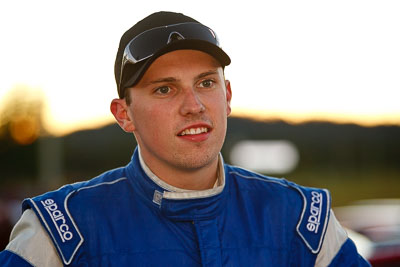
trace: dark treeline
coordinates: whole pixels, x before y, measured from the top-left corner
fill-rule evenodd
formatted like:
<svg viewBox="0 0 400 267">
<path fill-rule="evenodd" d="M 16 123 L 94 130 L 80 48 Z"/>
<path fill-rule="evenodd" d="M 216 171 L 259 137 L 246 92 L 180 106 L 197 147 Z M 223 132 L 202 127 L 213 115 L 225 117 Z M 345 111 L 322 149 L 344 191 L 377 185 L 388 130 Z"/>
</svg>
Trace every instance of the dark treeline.
<svg viewBox="0 0 400 267">
<path fill-rule="evenodd" d="M 383 168 L 396 169 L 400 171 L 400 127 L 394 126 L 363 127 L 355 124 L 336 124 L 325 122 L 312 122 L 300 124 L 289 124 L 281 121 L 271 122 L 263 122 L 248 120 L 237 118 L 231 118 L 229 125 L 229 129 L 225 151 L 228 152 L 232 144 L 241 139 L 249 139 L 288 140 L 294 143 L 300 152 L 300 162 L 297 170 L 316 169 L 352 169 L 356 170 L 374 168 Z"/>
</svg>

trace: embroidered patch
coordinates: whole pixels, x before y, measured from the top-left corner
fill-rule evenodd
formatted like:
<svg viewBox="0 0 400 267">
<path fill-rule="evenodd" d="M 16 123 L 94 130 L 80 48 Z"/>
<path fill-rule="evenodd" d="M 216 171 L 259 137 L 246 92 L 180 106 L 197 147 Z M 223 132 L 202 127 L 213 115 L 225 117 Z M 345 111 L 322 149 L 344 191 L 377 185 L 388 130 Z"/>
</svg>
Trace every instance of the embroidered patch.
<svg viewBox="0 0 400 267">
<path fill-rule="evenodd" d="M 321 247 L 324 235 L 326 230 L 330 208 L 330 201 L 329 194 L 327 190 L 318 189 L 314 188 L 309 188 L 297 187 L 296 189 L 302 194 L 304 201 L 303 211 L 297 227 L 297 231 L 307 245 L 313 253 L 318 253 Z"/>
<path fill-rule="evenodd" d="M 163 194 L 160 192 L 156 190 L 154 192 L 153 198 L 153 202 L 156 203 L 156 204 L 161 206 L 162 198 L 163 198 Z"/>
<path fill-rule="evenodd" d="M 40 201 L 43 206 L 49 215 L 57 231 L 60 238 L 63 243 L 70 240 L 74 237 L 73 230 L 73 229 L 67 221 L 66 218 L 53 199 L 50 198 L 45 200 Z"/>
<path fill-rule="evenodd" d="M 53 240 L 65 264 L 69 264 L 79 247 L 83 243 L 83 238 L 76 227 L 65 206 L 61 202 L 61 204 L 49 196 L 46 196 L 28 200 L 36 212 L 38 216 Z"/>
</svg>

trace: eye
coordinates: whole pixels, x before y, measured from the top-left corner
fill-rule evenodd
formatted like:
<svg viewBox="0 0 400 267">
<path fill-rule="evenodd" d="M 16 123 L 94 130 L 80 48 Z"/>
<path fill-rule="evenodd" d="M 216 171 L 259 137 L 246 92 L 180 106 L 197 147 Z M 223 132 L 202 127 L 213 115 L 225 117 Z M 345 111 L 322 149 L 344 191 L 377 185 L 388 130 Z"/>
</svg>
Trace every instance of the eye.
<svg viewBox="0 0 400 267">
<path fill-rule="evenodd" d="M 162 86 L 158 88 L 154 91 L 158 94 L 165 95 L 171 92 L 171 88 L 168 86 Z"/>
<path fill-rule="evenodd" d="M 213 86 L 214 85 L 214 81 L 209 79 L 210 80 L 205 80 L 200 83 L 200 87 L 209 88 Z"/>
</svg>

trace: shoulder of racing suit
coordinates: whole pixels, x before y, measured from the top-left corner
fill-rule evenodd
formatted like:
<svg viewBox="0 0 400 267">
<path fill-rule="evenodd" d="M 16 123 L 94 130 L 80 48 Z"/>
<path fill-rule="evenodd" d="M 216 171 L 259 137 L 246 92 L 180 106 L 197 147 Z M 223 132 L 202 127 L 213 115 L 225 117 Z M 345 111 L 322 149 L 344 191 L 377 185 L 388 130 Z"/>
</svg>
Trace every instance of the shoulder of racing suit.
<svg viewBox="0 0 400 267">
<path fill-rule="evenodd" d="M 243 180 L 245 185 L 239 181 L 241 188 L 247 188 L 251 187 L 252 190 L 256 189 L 261 191 L 268 190 L 273 194 L 275 198 L 280 195 L 284 198 L 293 198 L 293 201 L 300 202 L 297 206 L 300 210 L 292 213 L 294 218 L 287 218 L 296 220 L 296 231 L 310 251 L 314 254 L 318 254 L 321 248 L 326 231 L 330 215 L 331 201 L 329 190 L 324 189 L 301 186 L 282 178 L 277 178 L 265 176 L 242 168 L 236 167 L 228 166 L 227 173 L 231 176 L 239 180 Z M 281 206 L 280 208 L 294 208 Z"/>
<path fill-rule="evenodd" d="M 91 189 L 91 194 L 100 198 L 107 199 L 104 194 L 109 194 L 114 191 L 105 188 L 114 185 L 124 186 L 123 182 L 127 180 L 124 174 L 123 168 L 119 168 L 105 173 L 88 181 L 66 185 L 56 190 L 31 198 L 25 199 L 22 204 L 23 210 L 32 209 L 35 213 L 42 225 L 49 235 L 61 259 L 65 265 L 70 264 L 84 241 L 84 237 L 81 233 L 71 213 L 69 205 L 69 200 L 82 191 Z M 84 208 L 94 208 L 88 203 L 79 203 Z"/>
</svg>

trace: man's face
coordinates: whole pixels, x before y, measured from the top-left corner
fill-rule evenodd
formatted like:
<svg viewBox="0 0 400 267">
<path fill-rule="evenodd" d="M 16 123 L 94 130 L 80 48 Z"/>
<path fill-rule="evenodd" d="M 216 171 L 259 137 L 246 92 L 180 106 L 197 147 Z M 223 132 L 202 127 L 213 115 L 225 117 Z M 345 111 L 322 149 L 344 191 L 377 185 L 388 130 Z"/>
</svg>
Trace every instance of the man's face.
<svg viewBox="0 0 400 267">
<path fill-rule="evenodd" d="M 231 88 L 228 81 L 224 79 L 222 67 L 213 57 L 203 52 L 192 50 L 179 50 L 165 54 L 154 61 L 138 84 L 134 87 L 129 89 L 131 96 L 131 103 L 127 108 L 129 118 L 132 124 L 132 129 L 140 146 L 142 155 L 146 162 L 152 170 L 167 171 L 173 169 L 183 171 L 192 171 L 216 162 L 218 154 L 222 147 L 226 133 L 227 123 L 227 117 L 230 113 Z"/>
</svg>

